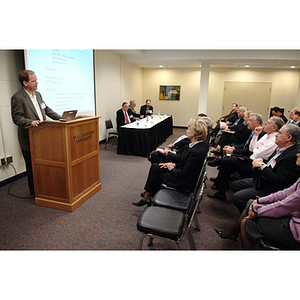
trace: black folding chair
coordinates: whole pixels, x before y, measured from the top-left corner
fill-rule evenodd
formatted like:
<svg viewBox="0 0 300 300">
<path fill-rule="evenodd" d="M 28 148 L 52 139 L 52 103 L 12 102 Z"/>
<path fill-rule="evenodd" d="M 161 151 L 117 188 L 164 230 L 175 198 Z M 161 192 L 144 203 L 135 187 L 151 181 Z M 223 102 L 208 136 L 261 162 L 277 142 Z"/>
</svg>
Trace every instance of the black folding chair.
<svg viewBox="0 0 300 300">
<path fill-rule="evenodd" d="M 105 147 L 103 148 L 106 148 L 107 143 L 110 137 L 113 137 L 114 138 L 113 143 L 114 144 L 115 139 L 118 138 L 118 132 L 116 131 L 114 131 L 114 129 L 111 119 L 107 119 L 105 122 L 107 136 L 106 138 Z"/>
<path fill-rule="evenodd" d="M 196 250 L 195 244 L 190 229 L 194 219 L 199 203 L 203 197 L 204 183 L 204 178 L 205 172 L 202 172 L 194 191 L 191 197 L 188 209 L 184 211 L 172 208 L 159 206 L 151 206 L 147 207 L 139 218 L 137 224 L 138 230 L 143 233 L 140 242 L 139 249 L 142 249 L 144 238 L 148 236 L 150 238 L 148 246 L 152 244 L 152 239 L 157 238 L 168 239 L 175 243 L 178 249 L 180 249 L 179 245 L 187 236 L 192 250 Z"/>
</svg>

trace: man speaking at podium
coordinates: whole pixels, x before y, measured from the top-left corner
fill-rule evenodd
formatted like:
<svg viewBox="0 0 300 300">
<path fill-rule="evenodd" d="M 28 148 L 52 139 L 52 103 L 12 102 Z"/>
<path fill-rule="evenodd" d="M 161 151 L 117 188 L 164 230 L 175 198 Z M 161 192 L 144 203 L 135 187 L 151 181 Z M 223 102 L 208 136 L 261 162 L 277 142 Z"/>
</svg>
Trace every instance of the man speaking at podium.
<svg viewBox="0 0 300 300">
<path fill-rule="evenodd" d="M 30 150 L 29 137 L 28 130 L 24 128 L 30 125 L 37 127 L 40 122 L 46 120 L 46 115 L 54 120 L 59 120 L 61 117 L 45 104 L 40 93 L 36 91 L 38 86 L 37 77 L 33 71 L 24 70 L 19 73 L 19 80 L 22 86 L 20 90 L 11 97 L 11 108 L 12 120 L 18 127 L 18 137 L 23 156 L 25 161 L 28 179 L 29 190 L 32 195 L 34 195 L 34 189 Z"/>
</svg>

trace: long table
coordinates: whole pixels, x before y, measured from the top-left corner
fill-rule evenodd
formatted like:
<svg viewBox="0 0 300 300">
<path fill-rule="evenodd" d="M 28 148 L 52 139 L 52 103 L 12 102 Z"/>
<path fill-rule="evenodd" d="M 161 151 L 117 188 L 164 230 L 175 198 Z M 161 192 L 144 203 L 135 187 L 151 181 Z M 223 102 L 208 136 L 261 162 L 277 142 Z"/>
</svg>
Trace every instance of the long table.
<svg viewBox="0 0 300 300">
<path fill-rule="evenodd" d="M 151 119 L 151 117 L 142 119 L 138 122 L 134 122 L 120 127 L 118 134 L 118 146 L 117 153 L 120 154 L 135 155 L 139 156 L 148 157 L 153 150 L 165 141 L 167 137 L 173 134 L 173 120 L 171 115 L 166 116 L 162 116 L 154 115 Z"/>
</svg>

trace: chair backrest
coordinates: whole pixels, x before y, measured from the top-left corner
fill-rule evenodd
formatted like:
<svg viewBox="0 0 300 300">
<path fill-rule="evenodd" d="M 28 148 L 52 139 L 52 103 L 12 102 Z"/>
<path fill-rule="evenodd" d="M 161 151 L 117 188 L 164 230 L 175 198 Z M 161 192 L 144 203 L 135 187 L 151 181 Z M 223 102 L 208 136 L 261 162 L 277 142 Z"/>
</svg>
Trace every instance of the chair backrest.
<svg viewBox="0 0 300 300">
<path fill-rule="evenodd" d="M 106 130 L 111 129 L 113 129 L 113 125 L 111 119 L 107 119 L 105 122 L 106 128 Z"/>
<path fill-rule="evenodd" d="M 199 204 L 202 198 L 204 188 L 206 175 L 206 165 L 207 159 L 206 157 L 203 163 L 202 168 L 199 175 L 194 191 L 191 196 L 190 206 L 189 207 L 187 217 L 187 225 L 188 229 L 190 227 Z"/>
<path fill-rule="evenodd" d="M 205 183 L 204 185 L 205 172 L 203 172 L 201 177 L 201 181 L 200 181 L 195 194 L 191 200 L 190 206 L 188 211 L 187 220 L 187 227 L 189 228 L 191 226 L 193 219 L 203 195 L 204 187 Z"/>
</svg>

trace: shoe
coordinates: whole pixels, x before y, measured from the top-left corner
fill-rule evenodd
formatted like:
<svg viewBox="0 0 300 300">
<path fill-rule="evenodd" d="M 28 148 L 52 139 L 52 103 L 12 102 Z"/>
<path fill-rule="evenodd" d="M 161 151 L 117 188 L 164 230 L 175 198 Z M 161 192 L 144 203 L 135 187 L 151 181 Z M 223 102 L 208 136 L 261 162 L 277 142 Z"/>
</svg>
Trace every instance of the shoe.
<svg viewBox="0 0 300 300">
<path fill-rule="evenodd" d="M 211 181 L 215 182 L 216 181 L 216 177 L 211 177 L 210 180 Z"/>
<path fill-rule="evenodd" d="M 221 229 L 214 228 L 214 229 L 219 236 L 223 239 L 227 239 L 235 241 L 235 242 L 238 241 L 238 237 L 233 237 L 235 236 L 229 237 L 227 237 L 223 235 L 223 230 Z"/>
<path fill-rule="evenodd" d="M 209 166 L 214 167 L 219 166 L 221 163 L 221 159 L 217 158 L 213 161 L 209 161 L 208 164 Z"/>
<path fill-rule="evenodd" d="M 207 194 L 208 197 L 216 199 L 223 201 L 226 201 L 226 195 L 219 192 L 218 192 L 211 194 Z"/>
<path fill-rule="evenodd" d="M 150 200 L 144 200 L 142 199 L 138 202 L 134 202 L 132 203 L 133 205 L 141 207 L 142 206 L 146 205 L 150 206 Z"/>
</svg>

